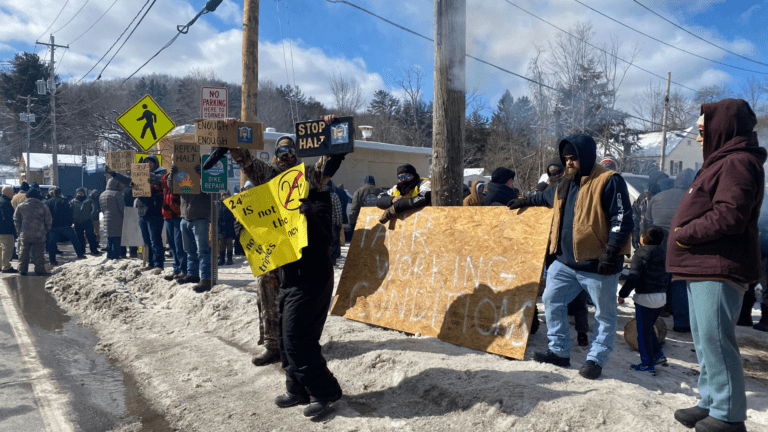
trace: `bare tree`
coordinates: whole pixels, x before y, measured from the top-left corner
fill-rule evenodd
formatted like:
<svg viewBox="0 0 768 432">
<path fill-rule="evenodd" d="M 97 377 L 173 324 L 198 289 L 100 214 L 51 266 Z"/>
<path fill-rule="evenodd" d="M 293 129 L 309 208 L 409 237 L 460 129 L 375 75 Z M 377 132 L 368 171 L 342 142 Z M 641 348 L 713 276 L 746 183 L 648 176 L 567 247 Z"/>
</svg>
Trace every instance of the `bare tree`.
<svg viewBox="0 0 768 432">
<path fill-rule="evenodd" d="M 742 87 L 739 96 L 741 98 L 748 102 L 754 111 L 759 115 L 765 112 L 765 100 L 768 95 L 766 85 L 753 76 L 750 76 L 747 81 Z"/>
<path fill-rule="evenodd" d="M 426 104 L 423 100 L 422 85 L 424 77 L 422 66 L 416 65 L 405 70 L 404 77 L 397 81 L 398 86 L 403 90 L 404 94 L 401 116 L 407 136 L 406 140 L 406 144 L 412 146 L 425 146 L 430 133 L 431 125 L 431 111 L 426 120 L 425 115 L 428 111 Z"/>
<path fill-rule="evenodd" d="M 362 92 L 362 88 L 354 77 L 334 73 L 329 79 L 329 85 L 335 101 L 335 110 L 342 115 L 354 115 L 363 107 L 365 103 Z"/>
</svg>

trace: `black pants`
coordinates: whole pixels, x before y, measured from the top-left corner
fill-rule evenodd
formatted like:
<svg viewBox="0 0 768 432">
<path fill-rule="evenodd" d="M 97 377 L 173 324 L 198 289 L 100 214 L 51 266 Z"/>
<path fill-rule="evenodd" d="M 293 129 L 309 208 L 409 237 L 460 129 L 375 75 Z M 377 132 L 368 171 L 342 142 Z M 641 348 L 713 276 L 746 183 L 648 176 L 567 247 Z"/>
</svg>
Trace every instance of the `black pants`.
<svg viewBox="0 0 768 432">
<path fill-rule="evenodd" d="M 341 389 L 338 382 L 330 371 L 322 354 L 319 342 L 328 313 L 333 289 L 333 270 L 331 262 L 326 257 L 327 262 L 300 269 L 305 274 L 314 275 L 314 278 L 301 278 L 295 268 L 280 268 L 281 284 L 278 297 L 279 338 L 278 339 L 282 365 L 286 375 L 286 388 L 288 392 L 297 395 L 309 395 L 312 400 L 327 400 L 341 395 Z"/>
<path fill-rule="evenodd" d="M 98 244 L 93 228 L 93 222 L 89 219 L 82 222 L 78 222 L 74 224 L 74 229 L 80 243 L 84 251 L 86 243 L 86 238 L 90 249 L 91 253 L 97 253 L 99 244 Z"/>
<path fill-rule="evenodd" d="M 588 333 L 589 331 L 588 312 L 587 303 L 586 303 L 588 294 L 583 289 L 578 296 L 570 303 L 568 304 L 569 314 L 573 314 L 575 322 L 575 328 L 578 333 Z"/>
</svg>

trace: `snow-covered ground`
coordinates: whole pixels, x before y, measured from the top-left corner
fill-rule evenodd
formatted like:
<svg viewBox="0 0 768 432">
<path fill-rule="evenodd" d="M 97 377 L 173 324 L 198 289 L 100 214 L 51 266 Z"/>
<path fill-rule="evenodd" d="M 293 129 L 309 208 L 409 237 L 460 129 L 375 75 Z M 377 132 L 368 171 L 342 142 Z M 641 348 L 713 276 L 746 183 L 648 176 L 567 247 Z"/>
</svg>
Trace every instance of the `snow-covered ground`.
<svg viewBox="0 0 768 432">
<path fill-rule="evenodd" d="M 278 364 L 257 368 L 250 364 L 259 330 L 254 279 L 242 257 L 235 257 L 235 265 L 220 267 L 219 282 L 209 294 L 195 294 L 188 286 L 165 281 L 162 277 L 141 272 L 139 259 L 103 263 L 103 255 L 58 266 L 46 285 L 65 311 L 79 317 L 80 324 L 96 331 L 102 340 L 97 348 L 134 376 L 145 398 L 179 431 L 386 431 L 506 430 L 521 431 L 680 431 L 687 430 L 673 419 L 673 411 L 696 404 L 698 367 L 690 336 L 669 331 L 664 349 L 669 361 L 656 378 L 631 371 L 628 365 L 639 362 L 639 355 L 625 343 L 621 331 L 634 314 L 631 300 L 619 308 L 619 333 L 614 351 L 600 379 L 591 381 L 578 376 L 578 369 L 585 360 L 586 350 L 574 345 L 571 368 L 562 368 L 530 361 L 531 352 L 546 349 L 546 326 L 531 337 L 525 361 L 517 361 L 451 344 L 429 337 L 417 337 L 329 315 L 322 340 L 323 352 L 345 395 L 325 418 L 311 421 L 303 416 L 301 407 L 278 409 L 272 401 L 284 391 L 284 378 Z M 749 431 L 768 431 L 768 334 L 744 327 L 737 328 L 747 375 Z M 339 260 L 336 282 L 344 262 Z"/>
</svg>

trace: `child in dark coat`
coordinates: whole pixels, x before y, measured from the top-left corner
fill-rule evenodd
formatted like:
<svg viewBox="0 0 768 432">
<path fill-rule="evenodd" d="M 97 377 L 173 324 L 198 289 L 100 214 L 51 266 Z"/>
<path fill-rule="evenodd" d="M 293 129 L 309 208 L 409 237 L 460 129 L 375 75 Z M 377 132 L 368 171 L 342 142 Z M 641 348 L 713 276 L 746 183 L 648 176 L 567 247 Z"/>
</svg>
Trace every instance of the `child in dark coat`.
<svg viewBox="0 0 768 432">
<path fill-rule="evenodd" d="M 664 232 L 659 226 L 651 225 L 642 230 L 640 237 L 641 248 L 637 249 L 632 259 L 629 275 L 618 295 L 618 303 L 623 304 L 626 297 L 635 289 L 635 294 L 633 298 L 635 305 L 637 325 L 638 344 L 642 363 L 629 366 L 635 371 L 646 372 L 656 376 L 655 365 L 666 361 L 654 329 L 654 325 L 661 313 L 666 302 L 666 290 L 668 282 L 668 277 L 665 268 L 666 251 L 661 245 L 664 238 Z"/>
</svg>

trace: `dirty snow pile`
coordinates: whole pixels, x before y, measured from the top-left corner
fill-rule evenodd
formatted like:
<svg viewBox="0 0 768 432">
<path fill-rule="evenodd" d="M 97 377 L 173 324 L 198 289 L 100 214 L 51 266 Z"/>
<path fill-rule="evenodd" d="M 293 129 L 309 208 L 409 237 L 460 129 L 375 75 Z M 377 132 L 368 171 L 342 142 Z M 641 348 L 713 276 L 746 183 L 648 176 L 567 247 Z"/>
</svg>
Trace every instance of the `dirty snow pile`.
<svg viewBox="0 0 768 432">
<path fill-rule="evenodd" d="M 345 395 L 330 414 L 313 422 L 302 415 L 302 407 L 278 409 L 272 401 L 284 391 L 284 377 L 278 365 L 256 368 L 250 363 L 259 333 L 255 283 L 237 289 L 220 283 L 210 293 L 196 294 L 189 287 L 139 271 L 139 261 L 118 261 L 91 266 L 73 263 L 60 267 L 46 285 L 64 310 L 79 317 L 80 324 L 96 331 L 102 340 L 96 349 L 117 360 L 119 366 L 134 376 L 145 398 L 179 431 L 274 431 L 321 430 L 344 431 L 464 431 L 469 430 L 562 431 L 687 430 L 673 419 L 674 410 L 696 404 L 698 367 L 690 336 L 669 332 L 664 350 L 670 362 L 655 378 L 631 371 L 628 365 L 639 362 L 639 355 L 630 349 L 619 332 L 613 354 L 600 379 L 591 382 L 577 375 L 585 359 L 587 351 L 573 344 L 571 368 L 560 368 L 527 360 L 533 351 L 546 349 L 546 326 L 530 338 L 526 361 L 511 360 L 426 337 L 416 337 L 330 315 L 321 342 L 329 367 L 339 380 Z M 768 430 L 768 344 L 764 333 L 739 329 L 739 341 L 745 341 L 749 414 L 747 426 L 750 431 Z M 619 309 L 619 330 L 634 316 L 630 301 Z"/>
</svg>

